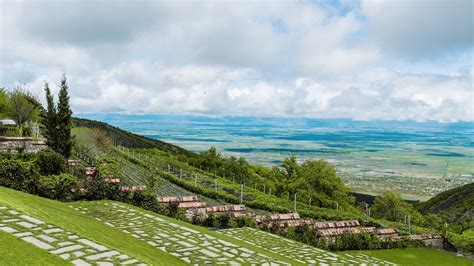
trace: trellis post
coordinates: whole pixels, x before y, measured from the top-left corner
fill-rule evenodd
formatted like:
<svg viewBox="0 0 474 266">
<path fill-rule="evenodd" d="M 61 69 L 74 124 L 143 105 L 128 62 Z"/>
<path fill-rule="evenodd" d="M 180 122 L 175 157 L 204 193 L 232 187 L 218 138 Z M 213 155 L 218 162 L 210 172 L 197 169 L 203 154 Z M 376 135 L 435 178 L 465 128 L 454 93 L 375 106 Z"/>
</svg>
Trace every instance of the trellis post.
<svg viewBox="0 0 474 266">
<path fill-rule="evenodd" d="M 240 202 L 242 205 L 243 201 L 243 184 L 241 184 L 240 195 Z"/>
<path fill-rule="evenodd" d="M 296 192 L 294 195 L 294 213 L 297 213 L 296 204 L 296 194 L 297 196 Z"/>
<path fill-rule="evenodd" d="M 411 235 L 411 222 L 410 218 L 411 218 L 409 213 L 408 218 L 408 234 Z"/>
</svg>

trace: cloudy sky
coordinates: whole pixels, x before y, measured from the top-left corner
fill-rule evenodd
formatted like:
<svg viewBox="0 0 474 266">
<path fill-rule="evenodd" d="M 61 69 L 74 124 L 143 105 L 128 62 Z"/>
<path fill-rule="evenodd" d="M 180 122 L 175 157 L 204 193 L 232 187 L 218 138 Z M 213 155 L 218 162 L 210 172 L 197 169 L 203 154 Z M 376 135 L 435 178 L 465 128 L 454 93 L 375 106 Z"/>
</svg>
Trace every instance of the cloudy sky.
<svg viewBox="0 0 474 266">
<path fill-rule="evenodd" d="M 132 1 L 66 0 L 24 1 L 2 0 L 0 4 L 0 85 L 11 89 L 20 82 L 42 98 L 45 80 L 56 88 L 63 72 L 68 76 L 73 112 L 176 113 L 190 114 L 288 116 L 323 118 L 383 119 L 404 120 L 474 121 L 473 58 L 474 54 L 473 35 L 473 1 L 465 0 L 307 1 Z"/>
</svg>

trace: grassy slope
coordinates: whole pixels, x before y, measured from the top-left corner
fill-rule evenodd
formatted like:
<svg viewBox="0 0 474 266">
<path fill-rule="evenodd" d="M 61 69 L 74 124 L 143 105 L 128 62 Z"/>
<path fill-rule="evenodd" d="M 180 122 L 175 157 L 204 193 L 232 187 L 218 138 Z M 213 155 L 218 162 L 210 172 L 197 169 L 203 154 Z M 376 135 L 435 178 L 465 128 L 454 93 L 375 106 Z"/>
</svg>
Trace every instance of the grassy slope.
<svg viewBox="0 0 474 266">
<path fill-rule="evenodd" d="M 2 187 L 0 187 L 0 204 L 8 205 L 13 208 L 26 213 L 67 230 L 74 232 L 89 239 L 108 246 L 119 251 L 143 261 L 148 264 L 159 265 L 185 265 L 182 261 L 175 257 L 159 250 L 117 229 L 108 226 L 100 222 L 90 218 L 76 211 L 68 206 L 68 203 L 64 203 L 42 198 Z"/>
<path fill-rule="evenodd" d="M 437 195 L 426 202 L 418 205 L 417 208 L 424 213 L 433 213 L 448 212 L 453 209 L 460 208 L 466 208 L 474 206 L 474 183 L 471 183 L 460 187 L 445 191 Z"/>
<path fill-rule="evenodd" d="M 188 156 L 194 156 L 194 153 L 181 147 L 161 141 L 152 139 L 126 131 L 121 129 L 99 121 L 77 118 L 73 118 L 73 125 L 80 127 L 95 128 L 99 129 L 103 131 L 118 145 L 131 148 L 156 148 L 176 154 Z"/>
<path fill-rule="evenodd" d="M 35 246 L 7 233 L 0 231 L 0 265 L 72 265 L 66 261 L 55 255 L 53 255 L 48 252 L 38 248 Z"/>
<path fill-rule="evenodd" d="M 124 203 L 116 202 L 122 205 L 136 210 L 142 212 L 160 217 L 160 218 L 191 229 L 204 233 L 223 240 L 240 246 L 260 253 L 281 261 L 287 262 L 293 265 L 301 264 L 293 260 L 275 253 L 270 252 L 263 249 L 254 245 L 248 244 L 242 241 L 223 235 L 212 230 L 207 228 L 195 225 L 182 221 L 158 214 L 130 205 Z M 72 205 L 76 205 L 84 207 L 89 207 L 96 202 L 79 201 L 71 204 Z M 101 201 L 104 202 L 115 202 L 113 201 Z"/>
<path fill-rule="evenodd" d="M 430 265 L 444 266 L 463 265 L 470 266 L 474 265 L 474 261 L 466 258 L 458 257 L 452 254 L 446 252 L 433 249 L 429 248 L 408 248 L 406 249 L 400 249 L 364 251 L 345 251 L 340 253 L 345 254 L 354 254 L 361 253 L 378 258 L 386 260 L 402 265 Z"/>
</svg>

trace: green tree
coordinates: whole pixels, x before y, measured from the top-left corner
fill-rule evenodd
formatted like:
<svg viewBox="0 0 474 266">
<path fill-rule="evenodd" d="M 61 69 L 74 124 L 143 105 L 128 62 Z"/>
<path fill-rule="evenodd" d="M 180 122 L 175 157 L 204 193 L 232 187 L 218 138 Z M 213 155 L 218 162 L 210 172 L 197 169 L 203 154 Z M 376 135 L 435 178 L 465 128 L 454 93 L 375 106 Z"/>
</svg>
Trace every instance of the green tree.
<svg viewBox="0 0 474 266">
<path fill-rule="evenodd" d="M 7 94 L 5 89 L 4 88 L 0 88 L 0 118 L 4 118 L 6 116 L 7 98 Z"/>
<path fill-rule="evenodd" d="M 6 108 L 6 115 L 14 120 L 17 125 L 19 135 L 23 137 L 23 131 L 25 123 L 29 121 L 33 121 L 38 119 L 41 109 L 39 102 L 35 98 L 32 94 L 28 92 L 20 85 L 15 88 L 16 89 L 8 93 Z"/>
<path fill-rule="evenodd" d="M 336 202 L 337 202 L 343 205 L 347 205 L 351 204 L 353 199 L 348 195 L 349 189 L 344 183 L 341 178 L 337 176 L 335 167 L 331 164 L 324 160 L 308 160 L 303 162 L 298 169 L 298 179 L 291 184 L 294 186 L 294 192 L 298 191 L 299 197 L 306 200 L 312 199 L 312 204 L 326 207 L 335 208 Z"/>
<path fill-rule="evenodd" d="M 240 157 L 237 161 L 238 171 L 236 176 L 238 183 L 244 184 L 245 182 L 250 180 L 251 179 L 251 175 L 250 166 L 248 162 L 242 157 Z"/>
<path fill-rule="evenodd" d="M 72 112 L 69 103 L 68 87 L 67 82 L 65 74 L 61 80 L 61 83 L 59 95 L 59 99 L 57 107 L 57 125 L 58 137 L 57 141 L 58 145 L 58 152 L 67 158 L 69 158 L 71 154 L 72 148 L 74 143 L 73 139 L 71 135 L 72 121 L 71 122 Z"/>
<path fill-rule="evenodd" d="M 397 193 L 393 192 L 387 192 L 382 195 L 376 198 L 371 208 L 374 217 L 379 218 L 385 219 L 393 221 L 397 221 L 401 220 L 404 216 L 408 214 L 407 211 L 406 206 L 401 197 Z"/>
<path fill-rule="evenodd" d="M 296 160 L 296 158 L 294 155 L 283 160 L 282 165 L 283 169 L 284 168 L 286 175 L 286 179 L 289 181 L 296 180 L 299 167 L 299 166 Z"/>
<path fill-rule="evenodd" d="M 58 131 L 57 122 L 57 113 L 56 108 L 52 94 L 50 89 L 48 83 L 45 83 L 45 88 L 47 107 L 45 111 L 42 116 L 42 121 L 44 128 L 43 134 L 47 141 L 47 145 L 52 149 L 56 151 L 58 150 L 57 129 Z"/>
<path fill-rule="evenodd" d="M 393 192 L 386 192 L 381 196 L 376 198 L 372 206 L 372 213 L 375 218 L 380 218 L 389 220 L 394 221 L 400 221 L 404 220 L 405 215 L 410 215 L 410 219 L 412 224 L 416 224 L 422 226 L 426 226 L 427 220 L 411 205 L 405 202 L 397 193 Z"/>
</svg>

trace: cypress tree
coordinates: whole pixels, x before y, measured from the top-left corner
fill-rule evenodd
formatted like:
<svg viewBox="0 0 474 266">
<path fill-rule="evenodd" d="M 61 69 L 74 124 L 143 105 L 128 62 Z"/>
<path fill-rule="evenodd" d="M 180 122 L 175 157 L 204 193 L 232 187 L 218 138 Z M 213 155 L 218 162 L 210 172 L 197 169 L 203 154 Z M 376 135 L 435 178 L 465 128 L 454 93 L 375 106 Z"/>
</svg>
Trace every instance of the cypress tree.
<svg viewBox="0 0 474 266">
<path fill-rule="evenodd" d="M 64 75 L 62 79 L 61 78 L 61 83 L 59 95 L 59 99 L 57 109 L 57 123 L 58 149 L 57 151 L 67 158 L 70 157 L 73 145 L 73 140 L 71 134 L 72 123 L 71 119 L 72 113 L 69 103 L 68 88 L 66 76 Z"/>
<path fill-rule="evenodd" d="M 57 113 L 56 108 L 53 97 L 50 90 L 48 83 L 46 81 L 45 85 L 45 89 L 47 105 L 47 109 L 43 114 L 43 120 L 44 130 L 43 134 L 47 139 L 46 143 L 52 149 L 56 151 L 57 149 L 57 116 L 56 118 Z"/>
</svg>

